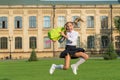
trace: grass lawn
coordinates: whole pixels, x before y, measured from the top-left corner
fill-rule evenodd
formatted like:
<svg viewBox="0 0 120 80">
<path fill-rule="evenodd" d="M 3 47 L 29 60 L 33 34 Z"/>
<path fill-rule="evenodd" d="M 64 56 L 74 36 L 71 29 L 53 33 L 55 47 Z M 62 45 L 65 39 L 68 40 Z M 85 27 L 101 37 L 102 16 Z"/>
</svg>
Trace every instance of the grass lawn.
<svg viewBox="0 0 120 80">
<path fill-rule="evenodd" d="M 61 64 L 63 63 L 63 59 L 40 59 L 39 61 L 33 62 L 28 62 L 25 60 L 12 60 L 0 61 L 0 80 L 120 80 L 120 59 L 107 61 L 100 59 L 90 59 L 80 66 L 78 71 L 78 75 L 74 75 L 72 72 L 71 68 L 68 70 L 55 70 L 54 74 L 52 75 L 49 74 L 49 69 L 52 63 Z M 78 59 L 74 59 L 76 60 L 72 60 L 71 63 L 75 63 Z"/>
</svg>

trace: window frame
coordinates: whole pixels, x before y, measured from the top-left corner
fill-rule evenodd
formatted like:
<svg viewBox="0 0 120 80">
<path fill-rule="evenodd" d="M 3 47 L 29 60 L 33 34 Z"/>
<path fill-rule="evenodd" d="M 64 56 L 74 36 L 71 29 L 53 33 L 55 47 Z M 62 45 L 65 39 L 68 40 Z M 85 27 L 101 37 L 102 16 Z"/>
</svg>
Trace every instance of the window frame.
<svg viewBox="0 0 120 80">
<path fill-rule="evenodd" d="M 108 16 L 100 16 L 101 28 L 102 29 L 108 29 Z M 107 21 L 107 22 L 106 23 L 106 21 Z"/>
<path fill-rule="evenodd" d="M 94 16 L 87 16 L 87 28 L 94 28 Z"/>
<path fill-rule="evenodd" d="M 0 19 L 0 29 L 7 29 L 8 27 L 8 17 L 4 16 L 1 16 Z"/>
<path fill-rule="evenodd" d="M 110 41 L 109 40 L 108 36 L 101 36 L 101 48 L 107 48 L 109 44 Z"/>
<path fill-rule="evenodd" d="M 58 16 L 57 21 L 58 21 L 57 24 L 58 27 L 64 27 L 64 26 L 66 22 L 66 17 L 64 16 Z"/>
<path fill-rule="evenodd" d="M 14 21 L 15 30 L 16 29 L 21 29 L 22 27 L 22 16 L 15 16 Z M 19 21 L 19 25 L 18 23 Z"/>
<path fill-rule="evenodd" d="M 88 36 L 87 39 L 87 47 L 88 49 L 95 48 L 95 37 L 93 36 Z"/>
<path fill-rule="evenodd" d="M 51 26 L 51 17 L 49 16 L 44 16 L 43 21 L 43 27 L 46 28 L 50 28 Z M 46 25 L 47 25 L 47 26 L 46 27 Z"/>
<path fill-rule="evenodd" d="M 30 38 L 29 36 L 29 48 L 32 49 L 36 49 L 37 47 L 37 38 L 35 36 L 31 36 Z M 35 45 L 36 46 L 33 45 L 34 43 Z"/>
<path fill-rule="evenodd" d="M 29 28 L 36 28 L 37 26 L 37 17 L 35 16 L 29 16 Z"/>
<path fill-rule="evenodd" d="M 45 36 L 43 40 L 44 46 L 43 44 L 44 48 L 45 49 L 50 49 L 51 47 L 51 39 L 50 41 L 49 37 Z"/>
<path fill-rule="evenodd" d="M 0 49 L 8 49 L 8 38 L 6 37 L 0 37 Z"/>
<path fill-rule="evenodd" d="M 22 37 L 15 37 L 15 49 L 22 49 Z"/>
</svg>

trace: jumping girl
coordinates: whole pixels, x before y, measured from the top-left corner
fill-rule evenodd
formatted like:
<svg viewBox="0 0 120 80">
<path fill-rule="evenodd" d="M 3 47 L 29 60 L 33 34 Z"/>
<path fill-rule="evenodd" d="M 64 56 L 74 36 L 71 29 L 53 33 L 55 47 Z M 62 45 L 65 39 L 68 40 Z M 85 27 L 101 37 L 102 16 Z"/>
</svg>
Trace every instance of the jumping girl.
<svg viewBox="0 0 120 80">
<path fill-rule="evenodd" d="M 60 54 L 60 58 L 64 58 L 65 62 L 64 60 L 64 65 L 62 64 L 58 65 L 54 64 L 53 63 L 49 71 L 50 74 L 53 74 L 56 68 L 57 69 L 61 69 L 65 70 L 69 69 L 70 65 L 70 60 L 75 58 L 79 58 L 79 59 L 75 64 L 71 64 L 71 67 L 74 74 L 77 75 L 77 70 L 79 65 L 83 63 L 88 59 L 88 55 L 86 54 L 84 49 L 82 48 L 76 48 L 78 36 L 79 35 L 78 32 L 74 31 L 73 26 L 74 28 L 75 24 L 74 22 L 67 22 L 65 25 L 66 29 L 66 33 L 62 32 L 60 34 L 64 37 L 66 38 L 66 46 L 64 51 Z"/>
</svg>

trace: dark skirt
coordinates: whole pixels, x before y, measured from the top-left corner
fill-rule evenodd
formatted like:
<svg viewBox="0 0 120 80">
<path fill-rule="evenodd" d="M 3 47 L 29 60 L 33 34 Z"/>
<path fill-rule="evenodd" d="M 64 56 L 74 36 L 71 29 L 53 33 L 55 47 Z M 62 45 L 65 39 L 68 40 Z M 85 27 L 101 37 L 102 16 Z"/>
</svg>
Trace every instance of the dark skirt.
<svg viewBox="0 0 120 80">
<path fill-rule="evenodd" d="M 71 57 L 71 59 L 77 58 L 79 57 L 74 57 L 74 54 L 77 52 L 84 52 L 86 51 L 82 48 L 76 48 L 76 46 L 74 46 L 66 45 L 65 49 L 62 53 L 61 51 L 60 58 L 65 58 L 65 57 L 68 53 Z"/>
</svg>

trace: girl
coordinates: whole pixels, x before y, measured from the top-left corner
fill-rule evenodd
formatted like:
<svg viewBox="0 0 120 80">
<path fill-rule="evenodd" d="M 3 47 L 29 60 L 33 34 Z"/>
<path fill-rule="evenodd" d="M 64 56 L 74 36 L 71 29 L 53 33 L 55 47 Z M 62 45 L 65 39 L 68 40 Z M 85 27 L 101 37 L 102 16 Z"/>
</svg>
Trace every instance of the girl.
<svg viewBox="0 0 120 80">
<path fill-rule="evenodd" d="M 63 66 L 63 64 L 59 65 L 53 64 L 52 65 L 49 71 L 50 74 L 53 74 L 56 68 L 57 69 L 61 69 L 65 70 L 69 69 L 70 64 L 70 60 L 74 58 L 80 58 L 79 61 L 78 61 L 74 64 L 71 65 L 72 70 L 75 75 L 77 75 L 77 70 L 79 65 L 83 63 L 88 59 L 88 55 L 86 53 L 85 55 L 85 50 L 82 48 L 76 48 L 78 35 L 79 35 L 78 32 L 74 31 L 73 26 L 74 28 L 75 23 L 74 25 L 74 22 L 67 22 L 65 25 L 67 32 L 66 30 L 66 34 L 63 32 L 59 33 L 65 38 L 66 38 L 66 46 L 64 51 L 60 54 L 60 58 L 64 58 L 65 59 L 64 64 Z"/>
</svg>

